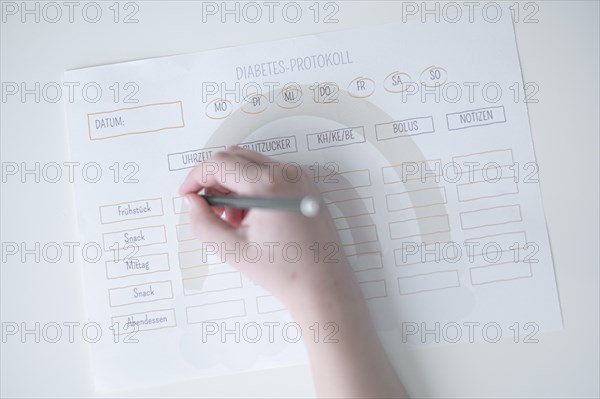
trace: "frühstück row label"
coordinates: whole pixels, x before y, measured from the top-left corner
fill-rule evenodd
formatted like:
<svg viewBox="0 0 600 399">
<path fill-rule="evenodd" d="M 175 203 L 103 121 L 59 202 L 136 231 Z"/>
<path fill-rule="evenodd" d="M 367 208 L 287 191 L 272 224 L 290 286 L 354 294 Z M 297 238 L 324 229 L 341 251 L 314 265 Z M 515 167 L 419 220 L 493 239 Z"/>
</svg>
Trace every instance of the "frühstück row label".
<svg viewBox="0 0 600 399">
<path fill-rule="evenodd" d="M 103 224 L 143 218 L 163 215 L 163 206 L 161 197 L 156 199 L 140 200 L 107 205 L 100 206 L 100 220 Z"/>
</svg>

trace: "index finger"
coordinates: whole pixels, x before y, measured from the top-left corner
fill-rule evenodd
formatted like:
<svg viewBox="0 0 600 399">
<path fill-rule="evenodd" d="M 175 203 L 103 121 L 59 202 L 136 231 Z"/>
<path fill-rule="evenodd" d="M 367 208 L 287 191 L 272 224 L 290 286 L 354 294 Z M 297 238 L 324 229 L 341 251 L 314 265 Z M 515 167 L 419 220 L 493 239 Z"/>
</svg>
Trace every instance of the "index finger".
<svg viewBox="0 0 600 399">
<path fill-rule="evenodd" d="M 243 175 L 242 171 L 247 170 L 249 164 L 255 164 L 258 169 L 260 166 L 249 160 L 243 157 L 224 151 L 216 154 L 208 160 L 201 163 L 192 169 L 186 177 L 178 190 L 179 194 L 183 196 L 190 193 L 197 193 L 204 188 L 214 188 L 220 191 L 231 192 L 242 194 L 251 194 L 253 189 L 252 182 L 247 179 Z"/>
</svg>

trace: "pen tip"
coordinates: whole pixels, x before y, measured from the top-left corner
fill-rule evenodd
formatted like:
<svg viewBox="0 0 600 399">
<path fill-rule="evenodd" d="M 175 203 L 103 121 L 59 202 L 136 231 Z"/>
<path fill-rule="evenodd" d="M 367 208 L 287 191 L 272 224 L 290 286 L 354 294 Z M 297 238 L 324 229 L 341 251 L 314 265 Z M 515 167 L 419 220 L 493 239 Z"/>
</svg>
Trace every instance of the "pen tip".
<svg viewBox="0 0 600 399">
<path fill-rule="evenodd" d="M 300 206 L 300 210 L 303 215 L 307 217 L 314 217 L 319 213 L 320 209 L 320 203 L 318 199 L 311 196 L 307 196 L 301 199 Z"/>
</svg>

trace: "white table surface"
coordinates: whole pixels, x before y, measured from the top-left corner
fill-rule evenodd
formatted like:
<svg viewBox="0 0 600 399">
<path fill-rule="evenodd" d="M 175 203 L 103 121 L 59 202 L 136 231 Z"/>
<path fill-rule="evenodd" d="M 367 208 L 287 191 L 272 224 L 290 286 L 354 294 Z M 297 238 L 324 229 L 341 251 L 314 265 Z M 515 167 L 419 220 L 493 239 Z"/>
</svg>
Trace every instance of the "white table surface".
<svg viewBox="0 0 600 399">
<path fill-rule="evenodd" d="M 599 397 L 599 389 L 599 133 L 599 2 L 539 1 L 538 23 L 517 23 L 515 27 L 525 82 L 537 82 L 539 103 L 529 105 L 530 120 L 540 175 L 542 195 L 552 247 L 565 328 L 561 332 L 540 334 L 538 344 L 516 344 L 509 340 L 407 350 L 392 360 L 408 390 L 415 396 L 434 397 L 532 396 L 537 397 Z M 308 17 L 293 25 L 278 17 L 275 23 L 222 23 L 215 17 L 202 24 L 200 2 L 139 1 L 138 24 L 112 23 L 110 13 L 97 24 L 86 23 L 76 9 L 74 23 L 35 23 L 30 15 L 25 23 L 10 15 L 1 25 L 1 82 L 60 82 L 66 69 L 212 49 L 399 20 L 401 5 L 396 2 L 339 2 L 338 24 L 315 23 Z M 94 397 L 88 350 L 84 341 L 49 343 L 8 339 L 1 346 L 1 397 Z M 12 256 L 1 267 L 1 322 L 85 322 L 80 264 L 21 261 Z M 72 186 L 68 183 L 22 183 L 14 178 L 1 185 L 1 242 L 77 242 Z M 65 162 L 69 160 L 64 103 L 7 100 L 1 103 L 1 162 Z M 314 396 L 309 367 L 295 367 L 191 381 L 142 391 L 120 392 L 113 396 L 245 396 L 259 397 Z M 105 13 L 112 2 L 100 2 Z"/>
</svg>

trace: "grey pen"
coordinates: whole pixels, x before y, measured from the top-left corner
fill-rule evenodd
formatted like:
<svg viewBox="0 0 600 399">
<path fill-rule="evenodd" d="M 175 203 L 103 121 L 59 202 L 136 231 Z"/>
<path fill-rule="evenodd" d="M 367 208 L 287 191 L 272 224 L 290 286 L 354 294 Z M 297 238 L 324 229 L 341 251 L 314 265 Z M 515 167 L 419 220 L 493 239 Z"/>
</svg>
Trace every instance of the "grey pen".
<svg viewBox="0 0 600 399">
<path fill-rule="evenodd" d="M 264 208 L 292 212 L 298 212 L 308 217 L 315 217 L 319 212 L 322 204 L 318 198 L 311 196 L 306 196 L 298 198 L 264 197 L 258 197 L 231 195 L 205 195 L 199 194 L 212 206 L 218 206 L 228 208 L 248 209 L 251 208 Z"/>
</svg>

